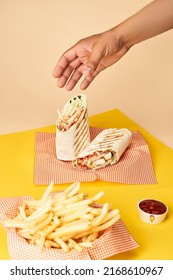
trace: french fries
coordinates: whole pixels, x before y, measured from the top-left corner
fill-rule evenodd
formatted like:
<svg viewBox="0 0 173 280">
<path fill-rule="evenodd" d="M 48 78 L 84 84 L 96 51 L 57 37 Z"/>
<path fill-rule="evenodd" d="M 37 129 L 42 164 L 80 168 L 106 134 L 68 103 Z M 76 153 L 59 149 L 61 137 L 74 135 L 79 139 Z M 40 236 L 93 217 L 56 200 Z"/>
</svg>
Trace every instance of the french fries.
<svg viewBox="0 0 173 280">
<path fill-rule="evenodd" d="M 63 191 L 61 192 L 53 193 L 53 183 L 52 181 L 43 194 L 40 200 L 27 200 L 23 202 L 23 204 L 18 207 L 19 212 L 15 218 L 3 222 L 4 226 L 14 228 L 17 230 L 18 234 L 27 240 L 29 244 L 34 244 L 40 247 L 41 251 L 44 248 L 52 248 L 61 249 L 66 253 L 73 249 L 80 252 L 85 248 L 90 248 L 94 246 L 94 242 L 103 232 L 114 224 L 120 217 L 119 209 L 112 209 L 110 204 L 106 203 L 98 207 L 96 202 L 105 194 L 101 191 L 89 199 L 85 193 L 80 193 L 80 183 L 78 182 L 72 184 Z"/>
</svg>

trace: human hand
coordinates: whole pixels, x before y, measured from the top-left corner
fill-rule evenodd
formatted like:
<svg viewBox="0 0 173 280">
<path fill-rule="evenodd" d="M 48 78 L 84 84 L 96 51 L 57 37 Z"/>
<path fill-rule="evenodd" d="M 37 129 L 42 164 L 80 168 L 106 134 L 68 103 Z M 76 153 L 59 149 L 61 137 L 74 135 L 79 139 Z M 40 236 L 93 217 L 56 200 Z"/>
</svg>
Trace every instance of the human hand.
<svg viewBox="0 0 173 280">
<path fill-rule="evenodd" d="M 116 27 L 105 32 L 88 37 L 83 39 L 78 42 L 64 53 L 59 60 L 53 72 L 53 77 L 57 79 L 57 85 L 61 88 L 65 86 L 66 90 L 72 90 L 83 75 L 84 78 L 81 83 L 80 89 L 85 90 L 99 73 L 116 62 L 127 52 L 129 48 L 123 43 L 121 39 L 116 33 Z"/>
</svg>

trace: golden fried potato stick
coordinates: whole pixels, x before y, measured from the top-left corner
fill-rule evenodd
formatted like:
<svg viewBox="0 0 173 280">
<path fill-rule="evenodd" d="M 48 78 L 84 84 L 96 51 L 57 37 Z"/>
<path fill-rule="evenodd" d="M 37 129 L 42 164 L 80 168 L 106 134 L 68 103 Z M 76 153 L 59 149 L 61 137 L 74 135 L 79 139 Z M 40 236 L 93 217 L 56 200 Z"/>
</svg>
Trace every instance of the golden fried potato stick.
<svg viewBox="0 0 173 280">
<path fill-rule="evenodd" d="M 96 227 L 93 227 L 91 231 L 93 232 L 97 232 L 102 231 L 110 227 L 114 224 L 120 219 L 120 215 L 118 214 L 115 216 L 110 220 L 105 223 L 100 225 Z"/>
<path fill-rule="evenodd" d="M 86 214 L 85 213 L 82 217 L 83 221 L 84 220 L 92 221 L 94 219 L 94 215 L 90 213 Z"/>
<path fill-rule="evenodd" d="M 6 227 L 17 228 L 25 229 L 29 227 L 28 226 L 27 222 L 22 220 L 16 219 L 11 219 L 3 221 L 3 225 Z"/>
<path fill-rule="evenodd" d="M 44 205 L 47 201 L 52 191 L 54 186 L 53 181 L 51 181 L 51 182 L 42 196 L 40 203 L 40 205 Z"/>
<path fill-rule="evenodd" d="M 70 249 L 74 249 L 73 248 L 77 250 L 78 252 L 82 252 L 83 248 L 75 241 L 72 239 L 69 240 L 69 245 Z"/>
<path fill-rule="evenodd" d="M 108 212 L 110 207 L 109 203 L 105 203 L 102 208 L 101 211 L 100 215 L 96 216 L 91 223 L 91 225 L 92 227 L 97 226 L 101 223 L 101 222 L 106 216 Z"/>
<path fill-rule="evenodd" d="M 102 192 L 101 190 L 99 193 L 92 197 L 87 199 L 85 199 L 81 201 L 77 202 L 73 204 L 73 203 L 71 204 L 67 204 L 69 205 L 65 206 L 69 208 L 82 205 L 86 204 L 90 205 L 94 202 L 100 199 L 104 194 L 103 190 Z"/>
<path fill-rule="evenodd" d="M 46 240 L 45 243 L 45 247 L 48 248 L 55 248 L 60 249 L 61 247 L 58 243 L 54 241 Z"/>
<path fill-rule="evenodd" d="M 109 211 L 102 221 L 102 223 L 105 223 L 110 220 L 114 217 L 118 215 L 118 217 L 120 217 L 119 210 L 117 209 L 113 209 Z"/>
<path fill-rule="evenodd" d="M 60 224 L 60 221 L 57 216 L 54 216 L 53 219 L 53 224 L 51 225 L 47 228 L 46 229 L 44 232 L 45 236 L 45 237 L 51 233 L 59 226 L 60 226 L 61 222 Z"/>
<path fill-rule="evenodd" d="M 30 233 L 33 234 L 41 230 L 47 226 L 51 221 L 53 217 L 53 212 L 50 212 L 47 218 L 45 220 L 44 219 L 42 223 L 39 223 L 36 225 L 31 229 L 30 228 Z"/>
<path fill-rule="evenodd" d="M 80 188 L 80 182 L 76 182 L 74 183 L 64 190 L 64 194 L 68 195 L 67 196 L 67 197 L 71 197 L 76 194 L 77 194 Z"/>
<path fill-rule="evenodd" d="M 64 242 L 68 242 L 70 239 L 75 237 L 76 235 L 77 234 L 73 232 L 73 233 L 65 235 L 62 237 L 61 238 Z"/>
<path fill-rule="evenodd" d="M 28 225 L 29 228 L 30 226 L 30 228 L 35 226 L 36 224 L 40 224 L 41 223 L 49 216 L 49 212 L 47 213 L 46 213 L 37 218 L 34 219 L 30 221 L 27 221 Z"/>
<path fill-rule="evenodd" d="M 98 232 L 94 232 L 90 234 L 86 237 L 86 242 L 91 242 L 95 241 L 98 237 Z"/>
<path fill-rule="evenodd" d="M 28 231 L 29 230 L 25 231 L 19 230 L 18 233 L 20 236 L 26 239 L 31 239 L 29 240 L 34 239 L 35 239 L 35 237 L 31 235 Z"/>
<path fill-rule="evenodd" d="M 26 220 L 29 221 L 33 220 L 40 217 L 41 216 L 46 213 L 50 211 L 51 209 L 51 199 L 49 198 L 45 204 L 40 206 L 36 211 L 29 216 L 27 216 Z"/>
<path fill-rule="evenodd" d="M 66 194 L 67 194 L 71 192 L 76 186 L 77 185 L 78 186 L 79 185 L 80 187 L 80 183 L 79 182 L 75 182 L 73 183 L 69 186 L 63 191 L 65 195 Z"/>
<path fill-rule="evenodd" d="M 66 200 L 67 199 L 67 195 L 63 193 L 62 193 L 57 196 L 56 194 L 51 197 L 51 205 L 54 206 L 58 206 L 58 205 L 62 207 L 61 203 L 62 205 L 65 199 Z"/>
<path fill-rule="evenodd" d="M 83 215 L 87 214 L 91 209 L 91 207 L 88 207 L 82 210 L 77 211 L 71 214 L 69 214 L 61 218 L 60 221 L 63 223 L 67 223 L 78 219 L 82 217 L 83 217 Z"/>
<path fill-rule="evenodd" d="M 53 232 L 47 236 L 47 239 L 55 239 L 57 237 L 63 237 L 63 236 L 74 232 L 74 233 L 78 232 L 82 232 L 88 230 L 89 230 L 90 226 L 91 223 L 89 222 L 83 222 L 83 223 L 66 226 L 59 227 L 55 232 Z"/>
<path fill-rule="evenodd" d="M 62 209 L 58 210 L 55 212 L 56 216 L 60 217 L 65 216 L 72 213 L 76 212 L 80 210 L 82 210 L 88 207 L 88 205 L 80 205 L 82 206 L 77 206 L 76 208 L 76 206 L 71 208 L 67 208 L 64 206 L 62 206 Z"/>
<path fill-rule="evenodd" d="M 94 247 L 93 242 L 80 242 L 77 244 L 81 247 L 87 248 L 85 247 L 90 248 Z"/>
<path fill-rule="evenodd" d="M 91 214 L 96 215 L 94 216 L 100 215 L 100 214 L 102 211 L 102 207 L 98 208 L 95 208 L 93 205 L 93 208 L 91 210 Z"/>
<path fill-rule="evenodd" d="M 26 215 L 25 208 L 26 204 L 24 202 L 23 205 L 18 207 L 19 209 L 20 214 L 22 219 L 25 220 L 26 220 Z"/>
<path fill-rule="evenodd" d="M 27 210 L 29 210 L 30 213 L 32 209 L 32 211 L 37 209 L 40 205 L 41 200 L 27 200 L 23 202 L 27 205 L 25 206 L 28 206 L 28 209 L 26 208 L 25 210 L 27 215 L 28 216 L 26 209 Z"/>
<path fill-rule="evenodd" d="M 36 239 L 36 245 L 38 245 L 39 246 L 41 250 L 43 250 L 45 242 L 45 236 L 41 235 L 40 238 Z"/>
<path fill-rule="evenodd" d="M 70 249 L 68 246 L 61 238 L 57 237 L 53 239 L 55 240 L 54 241 L 59 245 L 60 245 L 60 246 L 66 254 L 68 251 L 69 253 Z"/>
<path fill-rule="evenodd" d="M 80 194 L 75 195 L 72 197 L 65 199 L 61 201 L 59 201 L 58 205 L 54 207 L 53 207 L 52 211 L 55 212 L 61 209 L 60 206 L 62 203 L 62 207 L 66 207 L 65 206 L 67 207 L 71 205 L 76 203 L 81 202 L 84 200 L 85 195 L 84 193 L 80 193 Z"/>
<path fill-rule="evenodd" d="M 91 227 L 88 231 L 84 231 L 76 235 L 76 239 L 80 239 L 81 238 L 89 235 L 96 232 L 104 231 L 104 230 L 109 228 L 114 224 L 120 219 L 120 215 L 118 214 L 116 214 L 116 215 L 112 217 L 109 221 L 105 222 L 105 223 L 95 227 Z"/>
</svg>

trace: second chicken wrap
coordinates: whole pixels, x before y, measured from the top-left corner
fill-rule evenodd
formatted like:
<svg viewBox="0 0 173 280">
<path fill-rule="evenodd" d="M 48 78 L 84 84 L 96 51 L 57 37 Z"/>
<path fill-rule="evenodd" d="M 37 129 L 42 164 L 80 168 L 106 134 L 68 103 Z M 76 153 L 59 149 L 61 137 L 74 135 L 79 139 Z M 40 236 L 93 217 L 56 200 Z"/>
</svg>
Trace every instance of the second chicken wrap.
<svg viewBox="0 0 173 280">
<path fill-rule="evenodd" d="M 90 144 L 90 145 L 83 150 L 77 157 L 73 162 L 73 166 L 82 169 L 97 169 L 110 165 L 117 163 L 122 155 L 130 144 L 131 142 L 132 134 L 129 130 L 124 128 L 120 129 L 112 128 L 108 128 L 110 129 L 105 129 L 99 134 L 96 137 Z"/>
</svg>

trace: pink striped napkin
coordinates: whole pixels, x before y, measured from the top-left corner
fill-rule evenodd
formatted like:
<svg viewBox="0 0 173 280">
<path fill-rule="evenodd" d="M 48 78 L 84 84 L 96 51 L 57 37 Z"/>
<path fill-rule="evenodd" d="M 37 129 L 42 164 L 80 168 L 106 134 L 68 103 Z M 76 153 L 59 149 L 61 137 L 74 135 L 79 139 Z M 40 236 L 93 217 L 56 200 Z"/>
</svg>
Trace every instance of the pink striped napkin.
<svg viewBox="0 0 173 280">
<path fill-rule="evenodd" d="M 22 237 L 18 235 L 15 229 L 11 228 L 5 228 L 7 235 L 7 240 L 10 258 L 14 260 L 47 260 L 45 259 L 53 260 L 57 259 L 62 260 L 78 260 L 76 259 L 84 260 L 91 259 L 96 260 L 100 260 L 105 259 L 114 255 L 128 251 L 136 248 L 139 246 L 130 234 L 128 230 L 122 220 L 120 219 L 110 228 L 105 231 L 94 243 L 94 248 L 86 248 L 80 253 L 75 250 L 72 250 L 68 253 L 64 253 L 63 249 L 46 249 L 46 248 L 42 251 L 35 245 L 30 244 Z M 31 200 L 33 197 L 26 196 L 24 197 L 16 197 L 0 198 L 0 221 L 13 218 L 17 215 L 18 211 L 18 206 L 25 200 Z"/>
<path fill-rule="evenodd" d="M 121 157 L 118 163 L 101 169 L 93 170 L 83 170 L 75 169 L 70 161 L 61 161 L 56 159 L 55 140 L 56 134 L 52 133 L 40 132 L 36 133 L 35 148 L 34 175 L 34 184 L 48 185 L 52 179 L 55 184 L 68 183 L 78 181 L 82 182 L 82 181 L 86 182 L 98 180 L 110 182 L 114 182 L 126 184 L 156 184 L 157 182 L 155 176 L 151 158 L 148 146 L 145 140 L 139 131 L 132 131 L 132 142 Z M 90 127 L 91 142 L 103 129 L 98 128 Z"/>
</svg>

